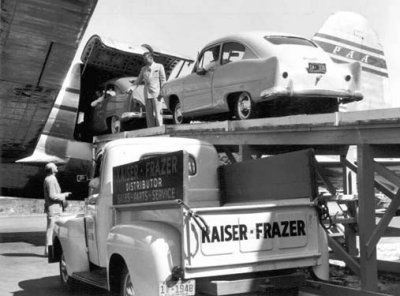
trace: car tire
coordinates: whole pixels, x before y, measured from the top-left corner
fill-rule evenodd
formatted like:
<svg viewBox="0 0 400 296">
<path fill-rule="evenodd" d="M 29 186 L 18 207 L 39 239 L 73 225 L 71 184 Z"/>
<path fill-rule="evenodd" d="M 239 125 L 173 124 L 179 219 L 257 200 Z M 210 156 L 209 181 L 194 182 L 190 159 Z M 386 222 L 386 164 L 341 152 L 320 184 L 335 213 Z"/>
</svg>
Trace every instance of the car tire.
<svg viewBox="0 0 400 296">
<path fill-rule="evenodd" d="M 182 112 L 181 103 L 179 101 L 174 104 L 172 109 L 173 119 L 173 124 L 181 124 L 185 122 L 183 116 Z"/>
<path fill-rule="evenodd" d="M 107 118 L 107 122 L 108 132 L 112 134 L 114 134 L 118 133 L 122 131 L 121 124 L 121 123 L 120 119 L 116 116 L 112 116 L 112 117 Z"/>
<path fill-rule="evenodd" d="M 249 93 L 245 92 L 241 92 L 236 98 L 234 102 L 234 114 L 236 119 L 239 120 L 244 120 L 252 118 L 254 118 L 256 115 L 255 107 L 253 102 Z"/>
<path fill-rule="evenodd" d="M 60 278 L 62 286 L 66 288 L 67 290 L 72 291 L 76 288 L 77 284 L 76 280 L 72 278 L 68 275 L 66 263 L 63 251 L 61 254 L 59 265 Z"/>
<path fill-rule="evenodd" d="M 132 296 L 136 295 L 130 275 L 128 270 L 126 266 L 124 266 L 124 268 L 121 274 L 121 281 L 120 292 L 120 296 Z"/>
</svg>

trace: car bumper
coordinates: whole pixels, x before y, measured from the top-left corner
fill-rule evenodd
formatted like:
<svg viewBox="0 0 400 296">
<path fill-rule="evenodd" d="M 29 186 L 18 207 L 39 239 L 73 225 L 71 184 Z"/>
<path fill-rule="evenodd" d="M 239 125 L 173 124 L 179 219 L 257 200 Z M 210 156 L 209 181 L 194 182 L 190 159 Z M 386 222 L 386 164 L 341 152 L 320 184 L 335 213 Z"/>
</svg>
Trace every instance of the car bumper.
<svg viewBox="0 0 400 296">
<path fill-rule="evenodd" d="M 141 119 L 146 118 L 146 113 L 144 112 L 124 112 L 121 116 L 121 121 L 125 122 L 128 121 L 136 119 Z M 167 110 L 163 110 L 161 111 L 163 119 L 172 119 L 173 117 L 173 115 Z"/>
<path fill-rule="evenodd" d="M 129 120 L 145 118 L 146 117 L 145 113 L 141 112 L 124 112 L 121 116 L 121 121 L 129 121 Z"/>
<path fill-rule="evenodd" d="M 344 104 L 348 103 L 362 100 L 363 96 L 361 92 L 355 91 L 338 91 L 334 90 L 314 89 L 309 89 L 295 90 L 288 88 L 275 87 L 270 89 L 265 90 L 260 93 L 260 102 L 270 101 L 276 99 L 280 97 L 285 97 L 308 98 L 337 98 L 340 103 Z"/>
</svg>

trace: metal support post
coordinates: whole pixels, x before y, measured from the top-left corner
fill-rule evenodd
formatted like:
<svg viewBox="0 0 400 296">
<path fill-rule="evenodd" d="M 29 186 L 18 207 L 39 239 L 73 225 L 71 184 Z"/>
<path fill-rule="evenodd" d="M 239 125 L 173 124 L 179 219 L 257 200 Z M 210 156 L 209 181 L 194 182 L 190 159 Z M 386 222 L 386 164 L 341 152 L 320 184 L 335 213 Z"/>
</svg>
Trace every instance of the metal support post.
<svg viewBox="0 0 400 296">
<path fill-rule="evenodd" d="M 253 159 L 251 157 L 251 150 L 248 145 L 240 145 L 239 148 L 239 153 L 241 161 L 245 161 Z"/>
<path fill-rule="evenodd" d="M 374 182 L 374 164 L 370 145 L 364 144 L 360 144 L 357 148 L 358 169 L 357 180 L 357 185 L 359 197 L 359 211 L 358 220 L 360 240 L 360 265 L 361 287 L 362 290 L 377 291 L 377 269 L 376 246 L 368 257 L 368 252 L 367 243 L 376 226 L 375 225 L 375 205 Z"/>
</svg>

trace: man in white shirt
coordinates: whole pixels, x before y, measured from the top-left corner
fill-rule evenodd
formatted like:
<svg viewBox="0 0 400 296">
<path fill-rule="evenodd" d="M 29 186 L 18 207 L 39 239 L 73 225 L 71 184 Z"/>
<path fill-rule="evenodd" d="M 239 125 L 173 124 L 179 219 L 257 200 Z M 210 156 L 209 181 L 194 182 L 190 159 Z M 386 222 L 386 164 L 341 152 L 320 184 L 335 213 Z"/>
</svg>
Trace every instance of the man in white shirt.
<svg viewBox="0 0 400 296">
<path fill-rule="evenodd" d="M 62 193 L 60 186 L 56 177 L 56 173 L 58 172 L 57 166 L 53 163 L 48 163 L 45 167 L 46 173 L 47 175 L 43 183 L 43 187 L 45 203 L 45 212 L 47 215 L 46 245 L 45 248 L 45 255 L 47 257 L 48 247 L 52 245 L 52 233 L 55 225 L 55 221 L 62 212 L 63 208 L 62 203 L 65 202 L 66 198 L 71 195 L 71 192 Z"/>
<path fill-rule="evenodd" d="M 166 77 L 164 67 L 163 65 L 158 63 L 154 62 L 153 55 L 153 51 L 150 46 L 146 45 L 141 45 L 148 50 L 143 54 L 146 65 L 142 68 L 138 77 L 132 84 L 130 90 L 134 90 L 136 87 L 144 82 L 144 95 L 146 103 L 146 115 L 147 127 L 162 126 L 163 124 L 163 120 L 161 112 L 162 106 L 162 98 L 160 92 L 162 87 L 166 81 Z"/>
</svg>

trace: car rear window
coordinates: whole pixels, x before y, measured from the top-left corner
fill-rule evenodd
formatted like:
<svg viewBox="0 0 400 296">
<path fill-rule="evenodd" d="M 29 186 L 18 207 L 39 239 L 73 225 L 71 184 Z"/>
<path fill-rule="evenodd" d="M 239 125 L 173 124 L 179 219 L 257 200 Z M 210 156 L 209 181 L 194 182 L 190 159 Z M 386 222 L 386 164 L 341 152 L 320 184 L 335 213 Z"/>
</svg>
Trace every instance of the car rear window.
<svg viewBox="0 0 400 296">
<path fill-rule="evenodd" d="M 316 47 L 316 45 L 312 42 L 306 39 L 297 37 L 279 36 L 264 36 L 264 40 L 265 39 L 275 45 L 300 45 L 305 46 Z"/>
</svg>

